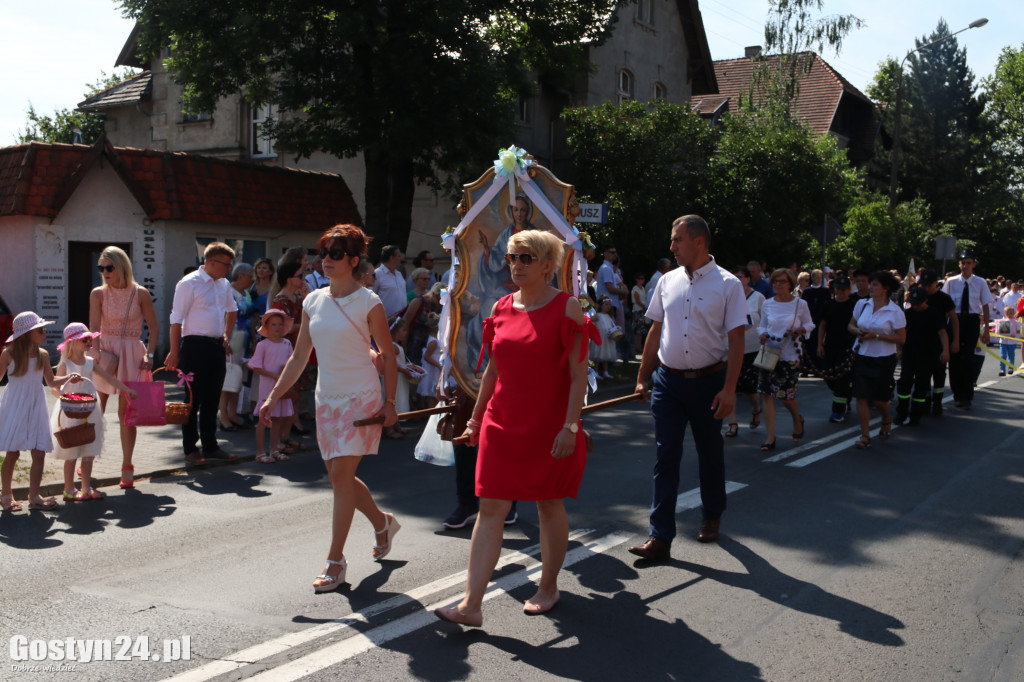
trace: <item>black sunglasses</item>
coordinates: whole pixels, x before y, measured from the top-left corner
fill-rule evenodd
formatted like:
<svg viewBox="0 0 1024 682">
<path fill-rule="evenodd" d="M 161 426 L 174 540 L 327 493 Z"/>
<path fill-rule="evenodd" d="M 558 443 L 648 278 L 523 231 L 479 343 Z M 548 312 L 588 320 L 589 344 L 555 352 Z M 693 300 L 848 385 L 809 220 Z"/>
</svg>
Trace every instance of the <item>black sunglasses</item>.
<svg viewBox="0 0 1024 682">
<path fill-rule="evenodd" d="M 330 257 L 330 260 L 339 261 L 348 256 L 345 250 L 341 248 L 330 248 L 332 249 L 321 248 L 319 254 L 322 260 Z"/>
<path fill-rule="evenodd" d="M 113 273 L 115 269 L 115 265 L 106 265 L 106 266 L 97 264 L 99 265 L 96 266 L 98 271 L 102 273 L 105 272 L 109 273 Z"/>
<path fill-rule="evenodd" d="M 505 254 L 505 259 L 510 265 L 516 263 L 517 260 L 525 266 L 529 265 L 536 260 L 536 257 L 529 253 L 524 253 L 520 254 L 514 253 Z"/>
</svg>

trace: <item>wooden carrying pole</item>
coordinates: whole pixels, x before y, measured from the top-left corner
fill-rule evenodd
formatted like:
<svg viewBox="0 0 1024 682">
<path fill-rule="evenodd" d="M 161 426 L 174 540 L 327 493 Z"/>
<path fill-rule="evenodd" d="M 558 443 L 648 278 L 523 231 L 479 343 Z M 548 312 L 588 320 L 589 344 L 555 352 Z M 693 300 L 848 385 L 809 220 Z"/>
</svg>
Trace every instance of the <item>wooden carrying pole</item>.
<svg viewBox="0 0 1024 682">
<path fill-rule="evenodd" d="M 437 406 L 437 407 L 420 410 L 400 413 L 398 415 L 399 420 L 414 419 L 435 414 L 439 414 L 448 413 L 454 410 L 454 406 L 450 405 Z M 379 416 L 370 418 L 358 420 L 353 423 L 355 427 L 382 424 L 384 420 L 383 416 Z"/>
<path fill-rule="evenodd" d="M 581 416 L 587 414 L 637 400 L 642 399 L 642 394 L 638 392 L 632 394 L 611 399 L 602 402 L 584 406 L 581 412 Z M 465 444 L 469 439 L 465 436 L 459 436 L 452 441 L 456 444 Z"/>
</svg>

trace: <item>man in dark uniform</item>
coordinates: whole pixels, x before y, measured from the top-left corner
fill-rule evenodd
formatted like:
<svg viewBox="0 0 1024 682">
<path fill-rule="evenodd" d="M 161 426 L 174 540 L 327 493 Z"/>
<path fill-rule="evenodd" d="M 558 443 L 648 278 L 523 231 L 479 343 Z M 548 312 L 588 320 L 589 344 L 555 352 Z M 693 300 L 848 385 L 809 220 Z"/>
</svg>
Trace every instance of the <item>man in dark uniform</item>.
<svg viewBox="0 0 1024 682">
<path fill-rule="evenodd" d="M 896 423 L 903 424 L 909 418 L 909 425 L 916 426 L 927 411 L 928 395 L 932 376 L 937 360 L 944 363 L 949 360 L 949 343 L 942 312 L 929 309 L 927 290 L 919 285 L 910 291 L 907 300 L 911 307 L 906 312 L 906 341 L 902 349 L 901 372 L 896 386 L 898 401 Z"/>
<path fill-rule="evenodd" d="M 987 345 L 989 341 L 989 306 L 993 298 L 986 281 L 974 273 L 976 259 L 974 251 L 966 250 L 959 255 L 961 274 L 947 279 L 942 290 L 953 298 L 958 315 L 960 338 L 959 351 L 950 357 L 950 381 L 955 406 L 961 409 L 970 409 L 974 393 L 974 383 L 978 369 L 975 351 L 978 340 Z"/>
<path fill-rule="evenodd" d="M 851 296 L 851 280 L 844 275 L 833 280 L 834 298 L 826 302 L 818 329 L 817 356 L 822 359 L 822 370 L 831 377 L 836 371 L 840 373 L 832 378 L 826 377 L 826 382 L 833 394 L 832 411 L 829 421 L 833 423 L 840 423 L 849 409 L 852 392 L 852 373 L 848 368 L 844 373 L 840 367 L 846 362 L 856 338 L 847 329 L 857 301 Z"/>
<path fill-rule="evenodd" d="M 928 307 L 933 313 L 940 314 L 944 317 L 946 330 L 949 340 L 949 350 L 951 356 L 959 351 L 959 323 L 953 299 L 949 295 L 942 291 L 938 276 L 934 270 L 926 269 L 920 275 L 918 282 L 928 292 Z M 932 416 L 941 416 L 946 376 L 947 361 L 942 361 L 937 359 L 932 378 L 931 411 Z"/>
</svg>

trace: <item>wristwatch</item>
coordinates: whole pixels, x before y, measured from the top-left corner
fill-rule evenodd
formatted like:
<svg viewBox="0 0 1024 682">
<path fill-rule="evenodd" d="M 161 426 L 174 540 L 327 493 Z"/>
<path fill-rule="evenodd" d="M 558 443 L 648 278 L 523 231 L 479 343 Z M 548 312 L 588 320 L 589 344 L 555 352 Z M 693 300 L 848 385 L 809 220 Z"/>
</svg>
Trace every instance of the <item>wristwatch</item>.
<svg viewBox="0 0 1024 682">
<path fill-rule="evenodd" d="M 572 434 L 576 434 L 579 429 L 578 423 L 575 422 L 571 423 L 565 423 L 562 428 L 568 429 Z"/>
<path fill-rule="evenodd" d="M 149 361 L 153 361 L 154 357 L 154 354 L 152 353 L 148 353 L 147 352 L 146 357 Z"/>
</svg>

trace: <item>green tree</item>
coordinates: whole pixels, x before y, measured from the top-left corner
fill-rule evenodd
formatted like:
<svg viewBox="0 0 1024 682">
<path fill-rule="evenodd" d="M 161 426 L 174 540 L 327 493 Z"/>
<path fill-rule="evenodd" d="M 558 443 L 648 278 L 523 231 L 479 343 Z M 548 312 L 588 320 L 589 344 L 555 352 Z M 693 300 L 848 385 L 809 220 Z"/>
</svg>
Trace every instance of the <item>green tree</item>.
<svg viewBox="0 0 1024 682">
<path fill-rule="evenodd" d="M 452 187 L 466 169 L 477 173 L 481 162 L 512 137 L 514 99 L 536 89 L 531 74 L 556 82 L 569 82 L 586 67 L 584 42 L 598 43 L 606 34 L 615 4 L 612 0 L 523 0 L 512 3 L 495 0 L 387 0 L 339 5 L 313 0 L 218 0 L 120 0 L 126 14 L 140 23 L 140 49 L 151 57 L 170 42 L 172 56 L 166 64 L 176 80 L 185 85 L 185 105 L 192 111 L 212 110 L 218 98 L 242 92 L 253 105 L 273 104 L 283 114 L 268 128 L 277 148 L 306 158 L 316 150 L 344 158 L 362 153 L 366 171 L 365 220 L 378 248 L 385 243 L 406 244 L 410 229 L 415 182 L 427 182 L 437 190 Z"/>
<path fill-rule="evenodd" d="M 920 196 L 929 204 L 936 219 L 955 225 L 960 235 L 971 236 L 980 188 L 985 181 L 982 172 L 988 165 L 985 147 L 986 136 L 981 116 L 985 104 L 976 95 L 973 72 L 966 65 L 966 51 L 960 47 L 954 37 L 909 56 L 909 70 L 904 76 L 898 199 L 911 199 Z M 932 35 L 914 41 L 920 46 L 950 35 L 947 24 L 941 19 Z M 883 64 L 883 81 L 891 80 L 890 68 Z"/>
<path fill-rule="evenodd" d="M 659 100 L 652 105 L 630 102 L 567 109 L 563 113 L 575 170 L 574 179 L 581 200 L 609 203 L 609 219 L 606 225 L 582 225 L 599 249 L 610 244 L 616 245 L 626 274 L 630 275 L 634 269 L 650 270 L 658 257 L 667 256 L 668 228 L 676 217 L 698 211 L 701 185 L 716 138 L 710 126 L 689 108 Z"/>
<path fill-rule="evenodd" d="M 820 260 L 821 246 L 811 235 L 822 224 L 825 214 L 842 216 L 863 183 L 863 173 L 850 167 L 844 150 L 839 149 L 831 135 L 816 139 L 808 128 L 798 122 L 773 116 L 749 115 L 729 116 L 715 153 L 711 159 L 701 201 L 718 236 L 715 250 L 723 264 L 743 262 L 755 257 L 775 264 L 795 260 L 806 264 Z"/>
<path fill-rule="evenodd" d="M 104 115 L 78 111 L 66 108 L 58 108 L 50 115 L 40 114 L 30 102 L 28 110 L 25 130 L 18 130 L 17 137 L 18 144 L 36 141 L 51 143 L 73 143 L 76 139 L 76 130 L 80 135 L 82 144 L 93 144 L 104 132 Z M 127 68 L 109 75 L 101 71 L 101 77 L 95 82 L 87 87 L 84 97 L 88 97 L 130 78 L 136 74 L 134 70 Z"/>
<path fill-rule="evenodd" d="M 835 267 L 868 269 L 895 268 L 903 270 L 913 257 L 918 266 L 939 267 L 934 259 L 935 237 L 951 234 L 952 225 L 932 224 L 929 207 L 921 198 L 895 205 L 895 212 L 890 212 L 887 198 L 866 192 L 857 198 L 846 214 L 843 234 L 827 249 L 827 257 L 830 264 Z"/>
<path fill-rule="evenodd" d="M 993 74 L 984 80 L 983 86 L 987 95 L 986 115 L 993 125 L 996 136 L 996 145 L 1006 157 L 1014 173 L 1014 184 L 1019 187 L 1024 184 L 1024 112 L 1024 44 L 1020 48 L 1004 47 L 999 58 Z"/>
</svg>

